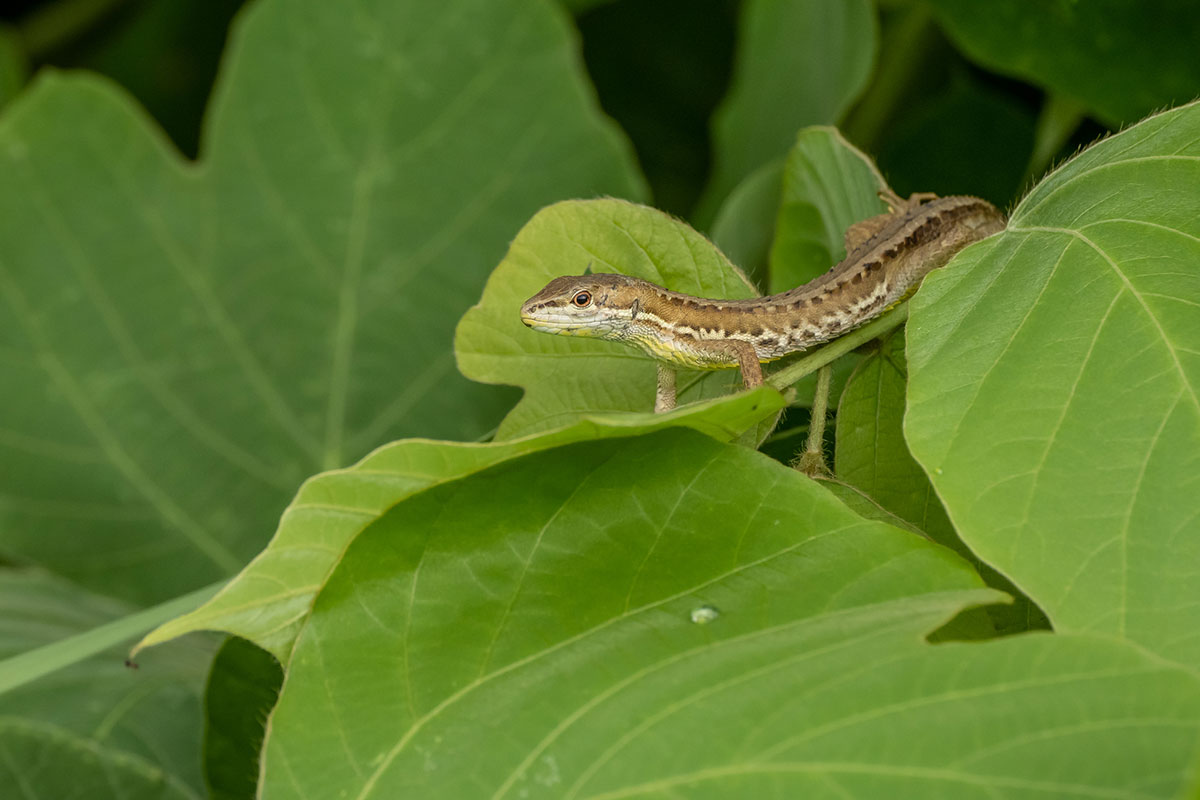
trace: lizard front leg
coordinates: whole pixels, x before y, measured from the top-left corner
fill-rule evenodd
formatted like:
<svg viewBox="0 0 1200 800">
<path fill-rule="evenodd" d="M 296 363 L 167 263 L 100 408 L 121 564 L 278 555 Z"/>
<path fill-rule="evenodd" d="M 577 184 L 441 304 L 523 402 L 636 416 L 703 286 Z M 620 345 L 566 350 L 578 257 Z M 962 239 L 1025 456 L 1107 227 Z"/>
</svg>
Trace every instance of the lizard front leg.
<svg viewBox="0 0 1200 800">
<path fill-rule="evenodd" d="M 739 363 L 745 389 L 753 389 L 763 385 L 763 376 L 760 362 L 753 346 L 747 342 L 736 340 L 731 340 L 727 343 L 734 347 L 734 351 Z"/>
<path fill-rule="evenodd" d="M 676 370 L 662 362 L 657 362 L 657 385 L 654 409 L 655 413 L 660 413 L 672 410 L 676 407 Z"/>
<path fill-rule="evenodd" d="M 736 359 L 742 375 L 745 389 L 752 389 L 763 385 L 764 381 L 760 362 L 754 348 L 750 343 L 740 340 L 703 340 L 692 345 L 697 348 L 721 353 Z M 663 362 L 657 362 L 657 385 L 654 409 L 657 414 L 676 408 L 676 370 Z"/>
</svg>

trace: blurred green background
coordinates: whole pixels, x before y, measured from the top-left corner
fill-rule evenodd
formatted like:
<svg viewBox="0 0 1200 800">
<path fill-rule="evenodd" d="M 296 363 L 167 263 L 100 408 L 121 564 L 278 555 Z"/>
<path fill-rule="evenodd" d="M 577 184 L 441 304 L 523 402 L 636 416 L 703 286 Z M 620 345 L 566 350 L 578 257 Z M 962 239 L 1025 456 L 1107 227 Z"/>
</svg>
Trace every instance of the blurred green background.
<svg viewBox="0 0 1200 800">
<path fill-rule="evenodd" d="M 777 20 L 806 0 L 532 0 L 561 7 L 573 17 L 580 52 L 599 103 L 631 140 L 656 205 L 712 234 L 715 209 L 736 184 L 744 219 L 764 228 L 738 242 L 714 236 L 738 263 L 761 280 L 779 193 L 771 194 L 770 163 L 781 158 L 803 124 L 836 122 L 848 140 L 870 155 L 897 192 L 972 193 L 1008 209 L 1049 168 L 1087 143 L 1162 108 L 1191 101 L 1200 89 L 1200 14 L 1196 0 L 909 0 L 843 0 L 862 13 L 848 39 L 874 59 L 837 113 L 796 123 L 789 114 L 798 93 L 818 94 L 857 65 L 830 65 L 827 74 L 795 74 L 806 31 L 781 25 L 750 68 L 755 48 L 742 46 L 747 8 Z M 104 75 L 132 92 L 186 158 L 204 158 L 203 119 L 241 0 L 17 0 L 0 8 L 0 116 L 43 67 L 86 70 Z M 269 690 L 252 701 L 209 702 L 209 708 L 243 710 L 244 717 L 210 722 L 209 731 L 236 730 L 231 743 L 249 764 L 229 766 L 230 797 L 253 795 L 255 746 L 251 746 L 279 679 L 277 667 L 259 651 L 232 642 L 209 670 L 217 643 L 213 639 L 149 651 L 139 677 L 154 676 L 169 688 L 168 702 L 145 703 L 145 721 L 134 715 L 131 738 L 179 754 L 179 764 L 163 763 L 186 781 L 199 786 L 199 693 L 236 695 L 240 682 Z M 0 584 L 0 622 L 11 626 L 0 642 L 17 655 L 137 613 L 142 605 L 89 593 L 57 576 L 6 570 L 8 582 Z M 74 664 L 73 671 L 34 685 L 17 705 L 9 692 L 5 713 L 92 730 L 117 701 L 96 694 L 96 685 L 107 681 L 116 697 L 134 682 L 120 662 L 124 652 Z M 741 120 L 743 168 L 714 190 L 714 152 L 719 151 L 721 110 L 746 72 L 757 103 Z M 253 502 L 227 501 L 229 516 L 253 531 L 243 544 L 249 553 L 262 544 L 294 487 L 285 473 L 279 485 L 260 491 Z M 479 297 L 485 275 L 519 225 L 504 219 L 478 238 L 484 254 L 446 295 L 464 308 Z M 765 449 L 785 462 L 796 449 L 808 410 L 803 409 Z M 135 589 L 160 600 L 195 587 L 159 585 L 152 573 Z M 496 392 L 480 416 L 501 416 L 518 392 Z M 89 153 L 62 167 L 64 195 L 83 194 L 72 171 Z M 350 461 L 395 433 L 389 429 L 345 450 Z M 84 561 L 110 556 L 72 531 Z M 214 736 L 209 736 L 210 765 L 233 763 Z M 429 351 L 451 364 L 450 335 Z M 27 272 L 48 284 L 54 277 L 29 259 Z M 77 218 L 94 223 L 93 205 L 83 203 Z M 17 191 L 9 208 L 24 211 L 29 201 Z M 470 439 L 494 423 L 485 419 L 466 435 Z M 12 459 L 14 476 L 28 472 L 24 461 Z M 9 384 L 29 393 L 30 383 L 10 378 Z M 878 32 L 877 47 L 862 31 Z M 161 732 L 175 729 L 178 743 Z"/>
<path fill-rule="evenodd" d="M 874 79 L 841 126 L 851 141 L 874 157 L 897 191 L 973 192 L 1007 207 L 1043 168 L 1105 132 L 1106 126 L 1084 119 L 1072 106 L 1047 108 L 1042 91 L 1026 83 L 998 76 L 971 63 L 952 45 L 935 21 L 933 11 L 923 3 L 889 2 L 881 5 L 881 55 Z M 616 119 L 632 140 L 659 208 L 690 218 L 709 175 L 711 150 L 709 121 L 731 83 L 740 3 L 735 0 L 562 0 L 575 15 L 586 65 L 604 110 Z M 243 3 L 238 0 L 17 0 L 0 15 L 0 104 L 14 95 L 33 72 L 44 65 L 94 70 L 124 85 L 149 110 L 184 154 L 196 158 L 205 106 L 216 75 L 230 21 Z M 1040 138 L 1039 147 L 1050 152 L 1034 152 L 1040 113 L 1043 127 L 1058 125 Z"/>
</svg>

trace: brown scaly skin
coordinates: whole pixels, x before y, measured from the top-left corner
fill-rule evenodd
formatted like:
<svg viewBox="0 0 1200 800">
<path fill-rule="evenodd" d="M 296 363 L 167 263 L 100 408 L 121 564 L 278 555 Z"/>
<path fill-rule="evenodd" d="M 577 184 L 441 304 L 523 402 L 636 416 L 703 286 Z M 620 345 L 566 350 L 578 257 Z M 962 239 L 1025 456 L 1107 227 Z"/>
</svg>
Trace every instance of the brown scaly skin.
<svg viewBox="0 0 1200 800">
<path fill-rule="evenodd" d="M 961 196 L 930 199 L 932 195 L 914 195 L 906 201 L 887 195 L 893 211 L 854 224 L 846 233 L 847 256 L 827 273 L 802 286 L 779 294 L 745 300 L 704 299 L 674 292 L 638 278 L 615 273 L 557 277 L 521 306 L 521 321 L 541 332 L 607 339 L 635 345 L 659 361 L 659 385 L 655 410 L 674 408 L 674 365 L 696 369 L 739 367 L 747 389 L 763 384 L 760 364 L 832 339 L 874 318 L 912 292 L 928 272 L 945 264 L 962 248 L 1004 229 L 1004 218 L 994 206 L 978 198 Z"/>
</svg>

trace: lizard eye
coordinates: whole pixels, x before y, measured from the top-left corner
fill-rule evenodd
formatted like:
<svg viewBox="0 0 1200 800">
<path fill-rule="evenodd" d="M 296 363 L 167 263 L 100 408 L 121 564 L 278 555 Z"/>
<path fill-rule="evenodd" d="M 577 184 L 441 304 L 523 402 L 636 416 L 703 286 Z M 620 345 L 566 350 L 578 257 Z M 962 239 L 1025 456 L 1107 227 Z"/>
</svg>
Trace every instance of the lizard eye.
<svg viewBox="0 0 1200 800">
<path fill-rule="evenodd" d="M 574 306 L 581 308 L 586 308 L 592 303 L 592 294 L 585 290 L 579 292 L 574 295 L 571 301 Z"/>
</svg>

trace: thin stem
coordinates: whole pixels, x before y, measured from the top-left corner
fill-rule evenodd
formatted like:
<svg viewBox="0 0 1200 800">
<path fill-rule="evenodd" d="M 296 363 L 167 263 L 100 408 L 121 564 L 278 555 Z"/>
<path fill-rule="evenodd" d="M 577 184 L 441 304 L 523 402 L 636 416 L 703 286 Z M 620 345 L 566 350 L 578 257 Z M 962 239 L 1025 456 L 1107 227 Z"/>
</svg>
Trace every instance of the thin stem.
<svg viewBox="0 0 1200 800">
<path fill-rule="evenodd" d="M 26 683 L 102 652 L 142 634 L 169 620 L 196 609 L 213 596 L 226 583 L 225 578 L 206 587 L 100 625 L 92 629 L 10 657 L 0 662 L 0 693 L 10 691 Z"/>
<path fill-rule="evenodd" d="M 817 374 L 817 381 L 811 413 L 809 433 L 804 451 L 797 464 L 797 468 L 809 476 L 826 475 L 830 472 L 824 459 L 824 436 L 828 405 L 828 400 L 832 370 L 831 365 L 827 364 L 820 367 Z"/>
<path fill-rule="evenodd" d="M 798 425 L 782 430 L 776 431 L 771 434 L 763 441 L 763 445 L 772 444 L 787 439 L 797 437 L 802 434 L 807 434 L 810 426 L 807 424 Z"/>
</svg>

